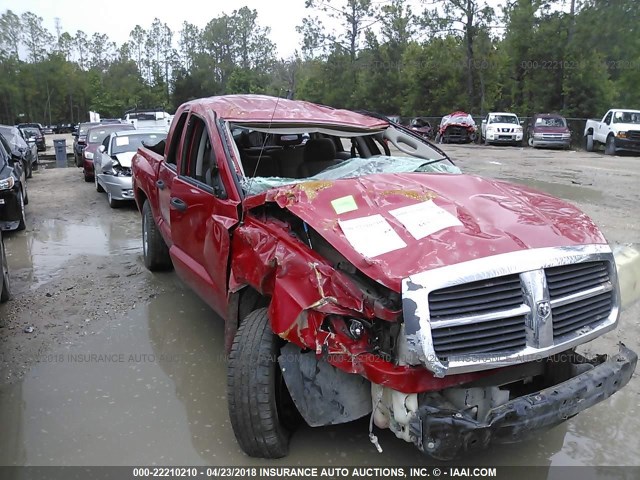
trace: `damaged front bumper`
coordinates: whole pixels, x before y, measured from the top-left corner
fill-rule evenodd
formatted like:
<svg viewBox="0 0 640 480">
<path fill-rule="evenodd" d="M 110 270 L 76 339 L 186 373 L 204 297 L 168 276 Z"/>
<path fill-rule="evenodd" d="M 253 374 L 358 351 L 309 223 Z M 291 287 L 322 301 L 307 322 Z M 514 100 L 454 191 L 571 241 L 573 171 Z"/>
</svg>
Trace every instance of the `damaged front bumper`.
<svg viewBox="0 0 640 480">
<path fill-rule="evenodd" d="M 621 344 L 619 353 L 595 365 L 589 370 L 551 387 L 512 400 L 490 410 L 483 421 L 477 421 L 450 403 L 440 393 L 428 393 L 421 397 L 417 411 L 408 425 L 413 440 L 421 451 L 437 459 L 450 460 L 471 451 L 486 449 L 491 443 L 511 443 L 523 440 L 532 434 L 555 426 L 611 396 L 629 382 L 637 364 L 637 354 Z"/>
</svg>

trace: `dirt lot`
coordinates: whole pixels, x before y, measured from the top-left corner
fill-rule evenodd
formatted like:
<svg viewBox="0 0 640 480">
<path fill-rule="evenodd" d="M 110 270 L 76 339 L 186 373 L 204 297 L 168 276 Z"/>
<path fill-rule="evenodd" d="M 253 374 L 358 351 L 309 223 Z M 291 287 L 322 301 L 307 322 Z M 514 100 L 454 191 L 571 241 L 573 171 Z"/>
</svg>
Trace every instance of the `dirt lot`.
<svg viewBox="0 0 640 480">
<path fill-rule="evenodd" d="M 235 442 L 226 411 L 222 322 L 171 273 L 151 274 L 142 266 L 139 215 L 134 206 L 112 210 L 91 183 L 85 183 L 78 168 L 37 171 L 30 182 L 26 232 L 8 233 L 5 238 L 13 284 L 14 299 L 0 308 L 0 424 L 5 434 L 0 437 L 0 465 L 262 464 L 243 455 Z M 612 244 L 640 243 L 640 157 L 608 157 L 598 154 L 470 145 L 444 147 L 464 171 L 527 184 L 578 204 L 599 224 Z M 635 375 L 627 389 L 541 437 L 522 444 L 491 448 L 487 455 L 471 458 L 470 463 L 541 465 L 638 465 L 640 385 Z M 423 464 L 431 462 L 387 431 L 379 434 L 384 453 L 379 456 L 369 442 L 367 421 L 323 429 L 303 429 L 294 435 L 290 457 L 281 464 L 315 465 L 332 463 L 340 465 Z M 592 348 L 612 350 L 620 339 L 637 351 L 640 347 L 640 305 L 636 305 L 622 315 L 620 328 Z"/>
</svg>

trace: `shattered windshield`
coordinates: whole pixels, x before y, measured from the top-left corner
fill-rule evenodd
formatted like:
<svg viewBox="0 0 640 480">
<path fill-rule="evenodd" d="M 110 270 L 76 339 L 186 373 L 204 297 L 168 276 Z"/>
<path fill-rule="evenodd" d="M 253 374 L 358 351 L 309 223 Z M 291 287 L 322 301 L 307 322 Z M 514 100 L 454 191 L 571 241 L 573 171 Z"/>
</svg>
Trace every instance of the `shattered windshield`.
<svg viewBox="0 0 640 480">
<path fill-rule="evenodd" d="M 423 159 L 412 157 L 379 155 L 369 158 L 355 158 L 343 161 L 338 165 L 330 167 L 310 177 L 303 179 L 276 177 L 264 177 L 244 178 L 243 187 L 246 192 L 251 195 L 257 194 L 272 188 L 309 181 L 326 180 L 335 180 L 358 177 L 367 175 L 385 173 L 437 173 L 460 174 L 460 168 L 448 162 L 436 161 L 427 161 Z"/>
</svg>

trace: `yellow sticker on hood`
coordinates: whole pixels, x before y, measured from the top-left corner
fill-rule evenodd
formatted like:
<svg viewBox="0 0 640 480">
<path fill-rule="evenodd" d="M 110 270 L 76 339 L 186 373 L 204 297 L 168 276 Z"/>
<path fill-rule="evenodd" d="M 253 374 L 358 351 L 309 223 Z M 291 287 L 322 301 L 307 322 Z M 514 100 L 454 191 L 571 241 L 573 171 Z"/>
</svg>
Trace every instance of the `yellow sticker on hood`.
<svg viewBox="0 0 640 480">
<path fill-rule="evenodd" d="M 339 215 L 348 212 L 357 210 L 358 208 L 354 198 L 352 195 L 349 195 L 344 197 L 338 198 L 331 201 L 331 204 L 335 211 Z"/>
</svg>

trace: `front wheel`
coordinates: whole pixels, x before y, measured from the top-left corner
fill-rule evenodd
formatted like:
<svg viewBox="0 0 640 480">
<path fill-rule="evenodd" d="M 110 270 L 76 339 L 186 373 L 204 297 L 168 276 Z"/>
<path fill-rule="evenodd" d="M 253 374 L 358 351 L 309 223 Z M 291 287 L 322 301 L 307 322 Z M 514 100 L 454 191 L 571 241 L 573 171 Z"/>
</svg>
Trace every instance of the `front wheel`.
<svg viewBox="0 0 640 480">
<path fill-rule="evenodd" d="M 111 192 L 108 192 L 107 197 L 109 206 L 114 209 L 120 207 L 120 201 L 114 199 Z"/>
<path fill-rule="evenodd" d="M 94 175 L 94 179 L 96 191 L 99 193 L 103 193 L 105 191 L 103 187 L 99 183 L 97 175 Z"/>
<path fill-rule="evenodd" d="M 279 354 L 279 339 L 271 330 L 266 308 L 260 308 L 249 314 L 241 323 L 234 339 L 229 356 L 227 379 L 227 393 L 229 414 L 236 439 L 245 453 L 252 457 L 269 458 L 280 458 L 288 455 L 289 441 L 293 427 L 287 428 L 287 410 L 292 403 L 280 372 L 277 358 Z"/>
<path fill-rule="evenodd" d="M 8 301 L 11 297 L 10 282 L 7 259 L 2 237 L 0 235 L 0 262 L 2 266 L 2 270 L 0 273 L 2 276 L 2 283 L 0 286 L 0 302 L 4 302 Z"/>
<path fill-rule="evenodd" d="M 614 137 L 611 135 L 607 138 L 605 146 L 605 155 L 614 155 L 616 154 L 615 141 Z"/>
<path fill-rule="evenodd" d="M 25 200 L 24 193 L 21 188 L 18 197 L 19 219 L 19 223 L 16 230 L 21 231 L 26 229 L 26 225 L 25 204 Z"/>
</svg>

